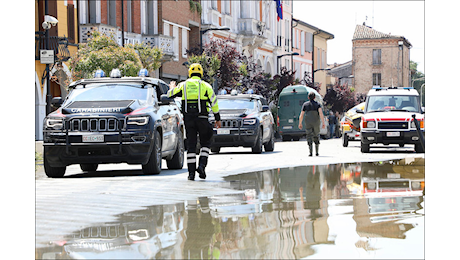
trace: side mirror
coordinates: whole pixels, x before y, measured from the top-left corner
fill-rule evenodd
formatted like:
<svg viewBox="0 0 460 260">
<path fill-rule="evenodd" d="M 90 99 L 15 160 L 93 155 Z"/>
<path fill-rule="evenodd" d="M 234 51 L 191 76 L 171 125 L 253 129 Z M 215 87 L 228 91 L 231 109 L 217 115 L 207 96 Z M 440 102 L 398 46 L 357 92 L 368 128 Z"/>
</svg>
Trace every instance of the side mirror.
<svg viewBox="0 0 460 260">
<path fill-rule="evenodd" d="M 358 109 L 357 108 L 356 113 L 363 114 L 364 114 L 364 111 L 360 109 Z"/>
<path fill-rule="evenodd" d="M 270 110 L 269 107 L 270 106 L 264 105 L 262 107 L 262 112 L 266 112 Z"/>
<path fill-rule="evenodd" d="M 168 105 L 174 100 L 170 98 L 166 95 L 168 94 L 162 94 L 160 97 L 160 105 Z"/>
<path fill-rule="evenodd" d="M 51 104 L 51 105 L 57 108 L 61 106 L 63 102 L 62 97 L 54 97 L 53 99 L 52 97 Z"/>
<path fill-rule="evenodd" d="M 426 113 L 425 112 L 425 107 L 421 107 L 422 114 Z"/>
</svg>

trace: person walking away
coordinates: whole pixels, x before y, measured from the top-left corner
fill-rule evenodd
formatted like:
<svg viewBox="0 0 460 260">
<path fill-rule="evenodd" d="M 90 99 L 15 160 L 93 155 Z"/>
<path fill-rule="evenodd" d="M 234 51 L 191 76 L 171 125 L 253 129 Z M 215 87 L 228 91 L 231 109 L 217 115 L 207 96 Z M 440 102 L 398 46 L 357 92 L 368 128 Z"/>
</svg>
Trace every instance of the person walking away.
<svg viewBox="0 0 460 260">
<path fill-rule="evenodd" d="M 201 179 L 206 179 L 205 169 L 207 165 L 210 151 L 210 144 L 213 133 L 213 127 L 208 120 L 208 115 L 210 108 L 214 114 L 217 128 L 221 128 L 221 122 L 217 98 L 210 84 L 202 80 L 203 74 L 203 68 L 199 63 L 190 64 L 189 71 L 189 79 L 176 86 L 174 81 L 171 82 L 170 89 L 167 94 L 169 98 L 182 97 L 182 111 L 184 118 L 187 142 L 187 154 L 188 180 L 194 180 L 196 171 L 198 172 Z M 197 135 L 199 135 L 201 147 L 199 158 L 198 169 L 196 165 L 196 157 Z"/>
<path fill-rule="evenodd" d="M 333 138 L 335 133 L 336 117 L 333 112 L 334 111 L 330 111 L 329 114 L 328 118 L 329 124 L 329 128 L 330 136 L 331 140 Z"/>
<path fill-rule="evenodd" d="M 308 96 L 309 100 L 303 104 L 300 116 L 299 117 L 299 129 L 302 129 L 303 127 L 302 123 L 305 117 L 305 124 L 306 136 L 309 147 L 309 152 L 310 152 L 309 156 L 312 156 L 313 152 L 313 141 L 315 144 L 316 156 L 318 156 L 319 145 L 320 123 L 323 128 L 325 124 L 321 106 L 315 101 L 315 94 L 311 91 Z"/>
</svg>

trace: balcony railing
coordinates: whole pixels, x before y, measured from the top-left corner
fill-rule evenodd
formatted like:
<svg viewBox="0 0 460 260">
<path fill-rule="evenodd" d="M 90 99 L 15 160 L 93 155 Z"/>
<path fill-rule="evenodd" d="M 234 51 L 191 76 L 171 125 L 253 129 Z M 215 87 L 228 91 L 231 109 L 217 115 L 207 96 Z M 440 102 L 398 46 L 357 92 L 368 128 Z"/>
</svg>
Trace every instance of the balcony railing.
<svg viewBox="0 0 460 260">
<path fill-rule="evenodd" d="M 55 56 L 55 62 L 64 62 L 68 60 L 71 56 L 69 51 L 68 46 L 79 46 L 76 44 L 70 43 L 66 37 L 53 36 L 49 36 L 49 49 L 54 50 Z M 48 48 L 46 48 L 46 44 L 45 33 L 40 31 L 41 32 L 35 32 L 35 60 L 40 60 L 40 50 L 44 50 Z"/>
<path fill-rule="evenodd" d="M 163 53 L 167 55 L 174 55 L 174 42 L 172 36 L 158 35 L 146 35 L 129 32 L 124 32 L 124 38 L 125 44 L 144 43 L 152 47 L 157 47 L 163 50 Z M 117 41 L 118 44 L 121 45 L 121 31 L 118 30 L 118 28 L 110 25 L 102 24 L 81 24 L 80 27 L 81 42 L 85 43 L 91 35 L 92 31 L 96 30 L 108 36 L 113 35 Z"/>
</svg>

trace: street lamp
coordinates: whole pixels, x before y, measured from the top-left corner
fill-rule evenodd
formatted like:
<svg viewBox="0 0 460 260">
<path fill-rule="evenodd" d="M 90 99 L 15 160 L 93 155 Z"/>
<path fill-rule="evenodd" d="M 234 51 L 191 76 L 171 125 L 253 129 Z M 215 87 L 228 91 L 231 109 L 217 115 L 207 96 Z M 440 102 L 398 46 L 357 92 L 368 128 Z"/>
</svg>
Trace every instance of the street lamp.
<svg viewBox="0 0 460 260">
<path fill-rule="evenodd" d="M 296 52 L 292 53 L 291 53 L 280 55 L 277 56 L 277 74 L 281 73 L 280 72 L 279 69 L 280 71 L 280 64 L 279 59 L 285 56 L 291 56 L 291 60 L 292 58 L 292 56 L 297 56 L 300 54 Z"/>
<path fill-rule="evenodd" d="M 209 28 L 204 30 L 200 30 L 200 54 L 202 54 L 203 50 L 202 39 L 202 35 L 207 32 L 210 31 L 228 31 L 231 29 L 227 27 L 223 27 L 221 28 Z"/>
</svg>

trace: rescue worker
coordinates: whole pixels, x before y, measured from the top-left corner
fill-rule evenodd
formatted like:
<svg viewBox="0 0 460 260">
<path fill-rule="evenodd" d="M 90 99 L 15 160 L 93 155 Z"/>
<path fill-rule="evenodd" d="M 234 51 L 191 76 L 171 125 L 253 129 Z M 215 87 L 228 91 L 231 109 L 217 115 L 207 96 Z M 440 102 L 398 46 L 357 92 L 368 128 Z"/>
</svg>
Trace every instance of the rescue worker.
<svg viewBox="0 0 460 260">
<path fill-rule="evenodd" d="M 300 116 L 299 117 L 299 129 L 302 129 L 303 127 L 302 123 L 305 116 L 306 132 L 306 136 L 309 147 L 309 152 L 310 152 L 309 156 L 313 156 L 313 141 L 315 144 L 316 156 L 318 156 L 319 145 L 320 123 L 321 120 L 321 127 L 325 127 L 322 109 L 320 105 L 314 100 L 316 95 L 311 91 L 308 96 L 309 100 L 303 104 Z"/>
<path fill-rule="evenodd" d="M 196 171 L 198 172 L 201 179 L 206 179 L 205 169 L 207 164 L 210 151 L 210 142 L 213 135 L 213 127 L 208 120 L 208 113 L 211 107 L 214 114 L 217 129 L 221 127 L 221 123 L 217 98 L 210 84 L 202 80 L 203 74 L 203 69 L 201 65 L 197 63 L 190 64 L 188 72 L 190 77 L 185 82 L 181 82 L 176 88 L 174 80 L 170 85 L 170 89 L 167 94 L 169 98 L 182 97 L 182 111 L 184 118 L 187 142 L 187 163 L 189 175 L 188 180 L 194 180 Z M 197 134 L 199 134 L 201 147 L 199 158 L 198 169 L 196 165 L 196 156 Z"/>
</svg>

